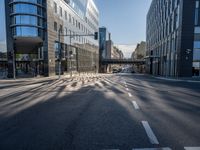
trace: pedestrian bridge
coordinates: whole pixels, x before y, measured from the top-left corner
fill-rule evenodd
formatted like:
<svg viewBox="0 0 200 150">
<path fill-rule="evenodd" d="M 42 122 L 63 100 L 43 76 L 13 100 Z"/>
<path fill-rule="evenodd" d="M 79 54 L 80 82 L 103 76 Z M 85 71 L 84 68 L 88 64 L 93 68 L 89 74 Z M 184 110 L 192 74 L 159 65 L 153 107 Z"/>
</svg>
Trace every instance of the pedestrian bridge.
<svg viewBox="0 0 200 150">
<path fill-rule="evenodd" d="M 104 65 L 109 64 L 135 64 L 140 65 L 145 64 L 145 60 L 138 60 L 124 59 L 104 59 L 100 62 Z"/>
</svg>

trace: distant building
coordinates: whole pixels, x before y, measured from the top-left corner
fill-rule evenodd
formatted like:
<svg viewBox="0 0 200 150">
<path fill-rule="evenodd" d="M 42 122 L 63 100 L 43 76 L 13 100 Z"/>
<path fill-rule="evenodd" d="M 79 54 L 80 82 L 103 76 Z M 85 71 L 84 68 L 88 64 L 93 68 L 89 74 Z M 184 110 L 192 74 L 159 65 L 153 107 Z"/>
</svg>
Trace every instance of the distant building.
<svg viewBox="0 0 200 150">
<path fill-rule="evenodd" d="M 200 1 L 198 0 L 152 0 L 151 6 L 147 15 L 147 28 L 146 32 L 147 52 L 146 50 L 147 58 L 147 72 L 154 75 L 170 76 L 175 77 L 183 77 L 200 76 L 200 19 L 199 15 L 200 9 Z"/>
<path fill-rule="evenodd" d="M 107 29 L 106 27 L 102 27 L 100 28 L 99 29 L 99 58 L 100 60 L 109 58 L 110 54 L 107 49 L 108 48 L 107 44 L 110 44 L 111 46 L 112 43 L 110 37 L 111 39 L 110 34 Z M 109 41 L 110 39 L 110 42 L 107 41 Z"/>
<path fill-rule="evenodd" d="M 131 58 L 133 59 L 131 60 L 144 60 L 144 59 L 146 55 L 145 56 L 146 52 L 146 42 L 142 41 L 141 43 L 137 44 L 137 45 L 133 53 L 132 54 Z M 135 68 L 137 72 L 144 73 L 145 71 L 145 65 L 141 65 L 137 64 L 138 65 L 134 65 Z"/>
<path fill-rule="evenodd" d="M 139 45 L 138 43 L 135 50 L 132 54 L 132 59 L 135 60 L 140 60 L 145 58 L 146 50 L 146 42 L 142 41 Z"/>
<path fill-rule="evenodd" d="M 106 27 L 102 27 L 100 28 L 99 29 L 99 58 L 100 64 L 99 65 L 100 69 L 99 67 L 100 72 L 108 72 L 112 70 L 112 69 L 111 65 L 102 65 L 101 63 L 103 60 L 110 59 L 123 59 L 123 55 L 122 51 L 121 51 L 116 47 L 115 47 L 113 42 L 111 38 L 111 33 L 109 33 Z"/>
</svg>

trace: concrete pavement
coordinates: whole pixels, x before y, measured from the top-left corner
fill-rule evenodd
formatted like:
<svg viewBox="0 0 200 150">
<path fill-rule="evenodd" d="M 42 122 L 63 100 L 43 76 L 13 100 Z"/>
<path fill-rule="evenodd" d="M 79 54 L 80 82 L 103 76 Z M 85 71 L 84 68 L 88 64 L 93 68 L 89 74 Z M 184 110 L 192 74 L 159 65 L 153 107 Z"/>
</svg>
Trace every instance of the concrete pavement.
<svg viewBox="0 0 200 150">
<path fill-rule="evenodd" d="M 44 82 L 31 82 L 33 83 L 24 82 L 22 87 L 21 84 L 13 86 L 2 87 L 0 91 L 0 149 L 5 150 L 37 149 L 42 150 L 112 150 L 114 149 L 126 150 L 200 150 L 200 83 L 170 82 L 142 75 L 124 74 L 119 75 L 108 75 L 95 77 L 68 79 L 46 81 Z"/>
</svg>

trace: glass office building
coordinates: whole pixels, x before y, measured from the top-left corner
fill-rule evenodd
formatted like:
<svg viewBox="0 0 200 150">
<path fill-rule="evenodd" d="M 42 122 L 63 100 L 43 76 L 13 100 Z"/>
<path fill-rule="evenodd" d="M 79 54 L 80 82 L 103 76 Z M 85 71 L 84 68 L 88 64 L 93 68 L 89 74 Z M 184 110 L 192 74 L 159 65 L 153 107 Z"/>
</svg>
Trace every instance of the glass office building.
<svg viewBox="0 0 200 150">
<path fill-rule="evenodd" d="M 2 78 L 6 76 L 7 76 L 7 46 L 6 31 L 5 15 L 5 5 L 4 1 L 0 1 L 0 15 L 1 13 L 0 18 L 1 22 L 0 35 L 0 78 Z"/>
<path fill-rule="evenodd" d="M 147 15 L 147 25 L 146 36 L 147 46 L 146 51 L 147 59 L 146 57 L 147 65 L 147 70 L 150 74 L 157 75 L 177 77 L 184 77 L 199 76 L 200 66 L 199 68 L 200 52 L 199 54 L 200 42 L 199 36 L 200 34 L 199 30 L 200 25 L 199 8 L 199 0 L 153 0 L 150 7 L 149 11 Z"/>
<path fill-rule="evenodd" d="M 33 77 L 39 75 L 48 76 L 55 75 L 58 69 L 58 59 L 62 59 L 62 72 L 64 73 L 70 70 L 77 71 L 89 71 L 94 69 L 97 64 L 95 59 L 98 54 L 98 44 L 92 36 L 81 37 L 74 35 L 86 34 L 84 35 L 92 34 L 96 31 L 98 31 L 98 10 L 93 0 L 2 0 L 0 3 L 0 10 L 2 15 L 0 19 L 4 21 L 3 26 L 0 30 L 2 36 L 0 38 L 0 70 L 4 76 L 6 71 L 8 77 L 13 77 L 15 73 L 17 77 L 31 76 Z M 69 39 L 69 36 L 61 36 L 59 45 L 58 31 L 61 30 L 61 35 L 70 35 L 74 37 Z"/>
</svg>

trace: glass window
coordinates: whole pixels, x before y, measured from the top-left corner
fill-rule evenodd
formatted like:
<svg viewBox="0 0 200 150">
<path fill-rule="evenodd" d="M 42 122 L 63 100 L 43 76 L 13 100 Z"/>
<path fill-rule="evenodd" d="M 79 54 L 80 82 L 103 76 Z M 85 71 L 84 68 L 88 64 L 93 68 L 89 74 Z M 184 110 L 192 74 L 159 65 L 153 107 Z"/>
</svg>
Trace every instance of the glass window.
<svg viewBox="0 0 200 150">
<path fill-rule="evenodd" d="M 196 8 L 199 8 L 199 1 L 196 1 Z"/>
<path fill-rule="evenodd" d="M 193 54 L 193 60 L 196 60 L 194 61 L 199 60 L 200 60 L 200 49 L 194 49 Z"/>
<path fill-rule="evenodd" d="M 196 68 L 200 68 L 200 62 L 193 62 L 193 67 Z"/>
<path fill-rule="evenodd" d="M 62 8 L 60 6 L 60 15 L 62 18 Z"/>
<path fill-rule="evenodd" d="M 35 36 L 33 37 L 38 36 L 39 36 L 38 29 L 39 28 L 32 27 L 28 27 L 22 26 L 24 27 L 18 27 L 14 28 L 14 35 L 17 36 Z"/>
<path fill-rule="evenodd" d="M 42 26 L 42 19 L 39 18 L 35 16 L 23 15 L 16 15 L 18 16 L 14 16 L 12 23 L 15 24 L 26 24 L 31 25 Z"/>
<path fill-rule="evenodd" d="M 57 22 L 54 22 L 54 31 L 57 31 Z"/>
<path fill-rule="evenodd" d="M 54 12 L 57 13 L 57 3 L 54 2 Z"/>
<path fill-rule="evenodd" d="M 43 4 L 43 0 L 11 0 L 14 2 L 27 2 L 39 4 Z"/>
<path fill-rule="evenodd" d="M 65 27 L 65 33 L 67 36 L 68 31 L 67 27 L 66 29 Z"/>
<path fill-rule="evenodd" d="M 194 49 L 200 49 L 200 41 L 194 41 Z"/>
<path fill-rule="evenodd" d="M 67 12 L 65 10 L 65 19 L 66 21 L 68 17 L 67 16 Z"/>
<path fill-rule="evenodd" d="M 199 27 L 195 27 L 195 33 L 200 33 L 200 27 L 198 26 Z"/>
<path fill-rule="evenodd" d="M 195 25 L 198 25 L 199 17 L 199 9 L 195 9 Z"/>
<path fill-rule="evenodd" d="M 18 3 L 13 5 L 13 10 L 12 8 L 13 13 L 23 13 L 34 14 L 43 15 L 42 12 L 43 12 L 41 7 L 38 7 L 34 5 L 28 4 L 20 4 Z"/>
</svg>

